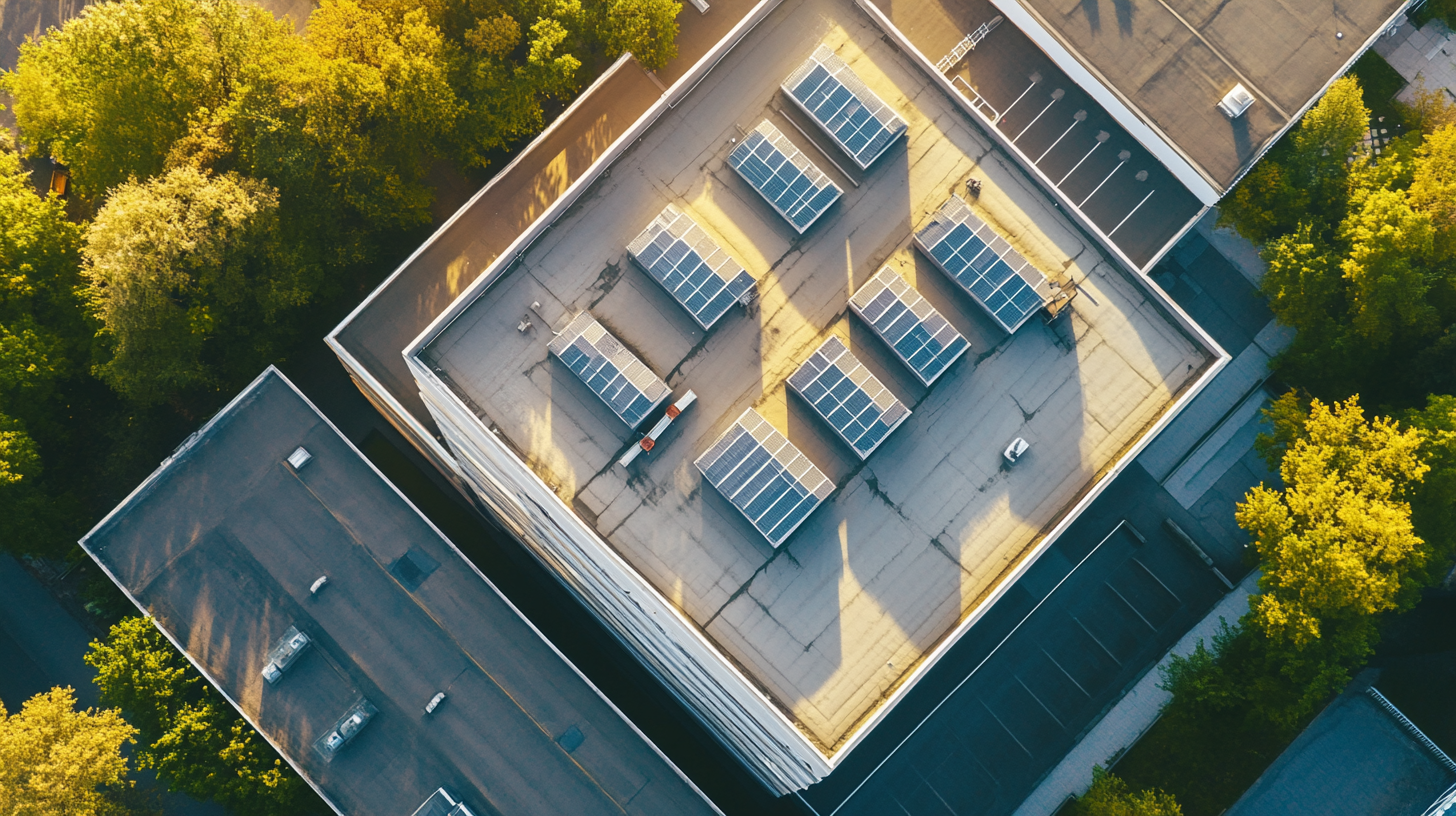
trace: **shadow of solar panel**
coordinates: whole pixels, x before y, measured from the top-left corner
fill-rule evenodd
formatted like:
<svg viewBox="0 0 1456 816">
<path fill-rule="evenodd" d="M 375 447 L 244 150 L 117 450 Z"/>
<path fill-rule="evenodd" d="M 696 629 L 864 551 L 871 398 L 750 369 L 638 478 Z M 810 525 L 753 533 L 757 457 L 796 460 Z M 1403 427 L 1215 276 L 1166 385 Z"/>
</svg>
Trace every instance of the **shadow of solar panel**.
<svg viewBox="0 0 1456 816">
<path fill-rule="evenodd" d="M 755 411 L 749 408 L 695 461 L 695 465 L 708 481 L 753 524 L 774 547 L 779 546 L 833 490 L 833 485 L 804 455 Z"/>
<path fill-rule="evenodd" d="M 590 389 L 629 426 L 634 428 L 671 394 L 668 386 L 629 351 L 587 312 L 581 312 L 548 346 L 549 351 L 556 356 Z"/>
<path fill-rule="evenodd" d="M 980 219 L 959 196 L 953 195 L 915 236 L 916 243 L 938 268 L 973 298 L 1005 330 L 1013 333 L 1043 305 L 1050 288 L 1046 278 Z"/>
<path fill-rule="evenodd" d="M 917 292 L 889 267 L 883 267 L 853 295 L 849 303 L 851 310 L 866 322 L 923 384 L 929 386 L 957 359 L 970 347 L 968 342 Z"/>
<path fill-rule="evenodd" d="M 852 354 L 838 337 L 830 337 L 790 376 L 788 383 L 862 460 L 867 458 L 911 412 Z"/>
<path fill-rule="evenodd" d="M 907 128 L 906 122 L 865 85 L 858 75 L 828 46 L 821 44 L 809 59 L 799 66 L 782 84 L 783 91 L 830 136 L 861 170 L 866 170 Z"/>
<path fill-rule="evenodd" d="M 728 164 L 801 234 L 842 194 L 841 190 L 826 176 L 768 120 L 764 120 L 735 147 L 728 157 Z"/>
<path fill-rule="evenodd" d="M 690 216 L 670 204 L 628 246 L 629 255 L 680 304 L 706 332 L 754 286 L 755 280 L 715 242 Z"/>
</svg>

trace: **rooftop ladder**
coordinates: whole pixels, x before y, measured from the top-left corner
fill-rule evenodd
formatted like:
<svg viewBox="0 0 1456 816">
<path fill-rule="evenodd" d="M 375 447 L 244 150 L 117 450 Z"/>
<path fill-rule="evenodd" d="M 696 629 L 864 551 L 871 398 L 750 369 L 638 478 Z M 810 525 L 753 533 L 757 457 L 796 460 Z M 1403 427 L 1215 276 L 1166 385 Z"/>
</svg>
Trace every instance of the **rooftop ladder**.
<svg viewBox="0 0 1456 816">
<path fill-rule="evenodd" d="M 997 15 L 992 21 L 983 24 L 967 35 L 946 55 L 936 63 L 937 70 L 943 74 L 956 66 L 965 55 L 971 51 L 997 26 L 1003 21 L 1003 16 Z"/>
</svg>

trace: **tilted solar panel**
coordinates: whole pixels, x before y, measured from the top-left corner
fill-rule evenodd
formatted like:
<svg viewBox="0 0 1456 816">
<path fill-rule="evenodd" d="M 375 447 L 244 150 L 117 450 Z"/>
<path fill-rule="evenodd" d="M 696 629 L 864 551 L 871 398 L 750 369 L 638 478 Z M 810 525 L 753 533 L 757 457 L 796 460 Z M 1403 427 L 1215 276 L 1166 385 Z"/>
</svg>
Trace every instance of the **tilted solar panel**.
<svg viewBox="0 0 1456 816">
<path fill-rule="evenodd" d="M 821 44 L 809 58 L 785 80 L 781 88 L 802 109 L 839 145 L 862 170 L 867 169 L 907 128 L 907 123 L 865 85 L 847 64 L 828 45 Z"/>
<path fill-rule="evenodd" d="M 548 345 L 549 351 L 560 359 L 630 427 L 636 428 L 650 412 L 670 396 L 670 388 L 587 312 L 582 312 L 557 336 Z"/>
<path fill-rule="evenodd" d="M 862 460 L 867 458 L 911 413 L 848 349 L 838 337 L 829 337 L 800 367 L 788 380 L 789 386 L 808 402 Z"/>
<path fill-rule="evenodd" d="M 754 286 L 755 280 L 715 242 L 690 216 L 670 203 L 628 247 L 629 254 L 641 266 L 681 304 L 704 330 L 710 329 L 729 307 Z"/>
<path fill-rule="evenodd" d="M 695 465 L 708 481 L 754 525 L 774 547 L 780 546 L 817 506 L 833 492 L 835 486 L 799 450 L 750 407 L 695 461 Z"/>
<path fill-rule="evenodd" d="M 916 233 L 915 241 L 937 266 L 970 295 L 1008 332 L 1014 332 L 1045 303 L 1049 287 L 1047 279 L 976 215 L 961 197 L 953 195 L 931 219 L 928 225 Z"/>
<path fill-rule="evenodd" d="M 833 203 L 842 195 L 842 190 L 826 176 L 769 121 L 765 119 L 735 147 L 728 157 L 728 164 L 756 190 L 801 234 Z"/>
<path fill-rule="evenodd" d="M 883 267 L 865 284 L 859 288 L 849 302 L 851 310 L 866 322 L 925 385 L 930 386 L 958 358 L 970 347 L 968 341 L 935 310 L 933 306 L 889 267 Z"/>
</svg>

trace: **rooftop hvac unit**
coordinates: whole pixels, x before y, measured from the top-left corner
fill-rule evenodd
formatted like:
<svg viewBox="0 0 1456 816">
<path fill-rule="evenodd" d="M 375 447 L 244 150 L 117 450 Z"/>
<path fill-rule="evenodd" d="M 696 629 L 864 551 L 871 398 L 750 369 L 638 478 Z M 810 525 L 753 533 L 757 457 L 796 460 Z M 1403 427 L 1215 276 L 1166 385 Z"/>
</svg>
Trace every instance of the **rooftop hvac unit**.
<svg viewBox="0 0 1456 816">
<path fill-rule="evenodd" d="M 1222 99 L 1217 106 L 1224 115 L 1231 120 L 1237 119 L 1251 107 L 1255 100 L 1251 93 L 1241 84 L 1236 84 Z"/>
<path fill-rule="evenodd" d="M 299 631 L 296 626 L 290 626 L 277 642 L 269 654 L 269 659 L 261 674 L 270 685 L 276 683 L 304 650 L 308 647 L 311 641 L 307 635 Z"/>
</svg>

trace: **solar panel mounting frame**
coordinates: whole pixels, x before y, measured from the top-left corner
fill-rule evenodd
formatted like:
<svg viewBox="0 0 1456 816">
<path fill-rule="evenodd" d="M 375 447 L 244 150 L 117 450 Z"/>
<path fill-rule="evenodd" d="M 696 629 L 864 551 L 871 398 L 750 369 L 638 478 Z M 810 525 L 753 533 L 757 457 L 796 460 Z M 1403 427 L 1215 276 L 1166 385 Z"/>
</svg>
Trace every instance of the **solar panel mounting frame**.
<svg viewBox="0 0 1456 816">
<path fill-rule="evenodd" d="M 788 379 L 788 384 L 863 462 L 911 415 L 911 411 L 854 355 L 838 336 L 829 336 Z M 870 436 L 877 426 L 883 429 L 877 436 Z M 854 427 L 863 427 L 863 433 L 851 433 Z"/>
<path fill-rule="evenodd" d="M 627 247 L 629 255 L 636 263 L 680 304 L 704 331 L 708 331 L 737 302 L 757 284 L 754 278 L 715 241 L 691 216 L 669 203 Z M 696 310 L 691 302 L 716 280 L 721 282 L 721 287 L 710 296 L 702 297 L 702 303 Z M 682 293 L 699 278 L 698 286 L 686 295 Z M 706 270 L 706 274 L 698 275 L 699 265 Z M 680 244 L 682 252 L 672 260 Z"/>
<path fill-rule="evenodd" d="M 1009 333 L 1013 333 L 1046 304 L 1050 287 L 1046 276 L 1034 267 L 988 224 L 976 215 L 964 200 L 954 193 L 914 236 L 914 242 L 932 263 L 988 313 L 994 321 Z M 975 279 L 968 283 L 941 258 L 942 253 L 966 261 L 962 271 L 968 277 L 974 275 Z M 1009 321 L 998 312 L 1011 306 L 1022 313 Z M 959 250 L 974 243 L 982 245 L 967 260 Z M 971 235 L 952 246 L 945 242 L 952 241 L 960 228 Z M 1000 283 L 990 283 L 992 274 L 1004 275 Z M 987 298 L 1005 300 L 999 304 L 988 303 Z M 1002 290 L 1017 281 L 1010 294 Z M 989 288 L 985 295 L 978 293 L 977 288 Z"/>
<path fill-rule="evenodd" d="M 857 289 L 849 301 L 850 310 L 861 318 L 926 388 L 932 385 L 970 348 L 970 343 L 916 290 L 890 267 L 884 266 L 864 284 Z M 924 363 L 917 365 L 913 358 L 920 357 L 932 341 L 939 349 L 932 349 L 926 363 L 940 363 L 932 370 Z M 890 303 L 881 302 L 887 292 Z M 896 337 L 888 336 L 891 330 L 898 332 Z"/>
<path fill-rule="evenodd" d="M 802 452 L 750 406 L 693 462 L 703 477 L 758 530 L 774 548 L 781 546 L 835 490 L 834 485 Z M 755 514 L 751 510 L 761 498 L 766 506 Z M 770 492 L 781 483 L 780 492 Z M 789 492 L 796 487 L 798 496 Z M 789 484 L 785 474 L 794 480 Z"/>
<path fill-rule="evenodd" d="M 860 77 L 827 45 L 821 43 L 809 58 L 796 69 L 780 86 L 789 99 L 824 131 L 860 170 L 866 170 L 893 145 L 896 140 L 908 130 L 907 122 L 866 85 Z M 849 99 L 835 109 L 831 121 L 821 117 L 822 104 L 811 108 L 809 102 L 800 98 L 799 89 L 814 76 L 816 67 L 823 69 L 824 78 L 804 94 L 811 100 L 831 81 L 847 92 Z M 867 113 L 867 120 L 877 123 L 879 127 L 860 149 L 854 149 L 841 135 L 833 120 L 858 113 L 853 104 Z M 855 127 L 855 136 L 864 132 L 862 127 Z"/>
<path fill-rule="evenodd" d="M 617 338 L 593 317 L 589 311 L 582 311 L 548 344 L 548 350 L 572 371 L 583 384 L 608 406 L 619 419 L 634 429 L 671 395 L 671 389 Z M 613 366 L 614 374 L 606 382 L 596 385 L 567 357 L 572 353 L 585 356 L 586 352 L 578 346 L 579 339 L 603 360 L 592 370 L 592 379 L 607 365 Z M 627 388 L 635 389 L 636 395 L 623 407 L 619 408 L 605 392 L 628 395 Z"/>
</svg>

